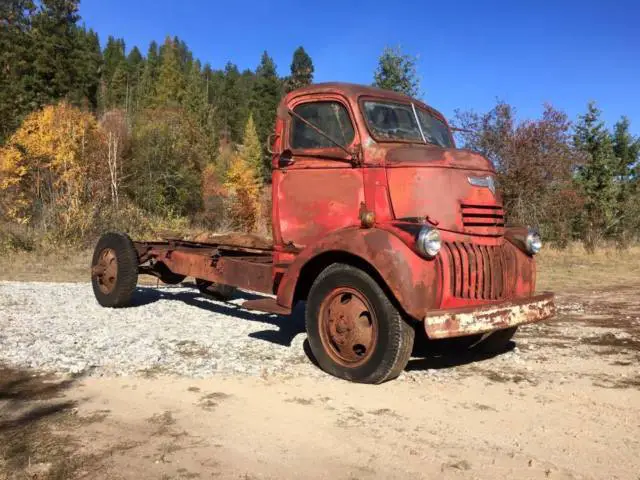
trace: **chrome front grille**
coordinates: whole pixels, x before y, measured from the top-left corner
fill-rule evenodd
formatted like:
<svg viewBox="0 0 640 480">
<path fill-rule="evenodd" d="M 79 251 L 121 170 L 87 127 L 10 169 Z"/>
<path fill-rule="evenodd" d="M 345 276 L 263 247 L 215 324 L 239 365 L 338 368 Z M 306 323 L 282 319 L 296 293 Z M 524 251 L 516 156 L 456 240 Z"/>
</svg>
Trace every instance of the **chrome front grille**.
<svg viewBox="0 0 640 480">
<path fill-rule="evenodd" d="M 516 268 L 516 261 L 514 252 L 505 245 L 495 246 L 480 245 L 464 242 L 446 242 L 443 249 L 447 257 L 450 268 L 450 291 L 454 297 L 470 299 L 499 300 L 511 297 L 515 288 Z"/>
</svg>

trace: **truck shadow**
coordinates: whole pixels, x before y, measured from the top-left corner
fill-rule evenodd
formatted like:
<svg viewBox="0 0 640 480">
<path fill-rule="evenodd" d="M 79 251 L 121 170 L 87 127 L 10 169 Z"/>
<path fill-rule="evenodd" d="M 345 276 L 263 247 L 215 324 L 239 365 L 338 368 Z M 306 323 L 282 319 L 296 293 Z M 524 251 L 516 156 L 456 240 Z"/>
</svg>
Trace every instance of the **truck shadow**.
<svg viewBox="0 0 640 480">
<path fill-rule="evenodd" d="M 474 349 L 459 350 L 455 349 L 448 351 L 441 348 L 423 348 L 418 352 L 414 352 L 406 368 L 407 371 L 434 370 L 448 369 L 474 363 L 485 361 L 504 354 L 513 350 L 516 345 L 513 341 L 509 341 L 502 350 L 489 353 Z"/>
<path fill-rule="evenodd" d="M 81 376 L 75 376 L 65 380 L 57 380 L 52 376 L 41 375 L 33 371 L 0 366 L 0 439 L 7 432 L 16 432 L 20 429 L 29 427 L 47 419 L 69 411 L 76 406 L 76 402 L 65 400 L 56 401 L 56 399 L 63 397 L 66 390 L 72 387 Z"/>
<path fill-rule="evenodd" d="M 178 301 L 191 306 L 217 314 L 232 316 L 244 320 L 276 326 L 278 330 L 269 329 L 248 333 L 249 337 L 282 346 L 291 346 L 295 337 L 305 332 L 305 304 L 299 301 L 290 316 L 286 316 L 264 313 L 258 313 L 245 309 L 234 303 L 212 300 L 203 296 L 198 290 L 186 291 L 182 288 L 178 290 L 171 287 L 163 288 L 155 288 L 139 287 L 136 292 L 133 306 L 143 306 L 162 300 Z M 511 351 L 515 346 L 515 342 L 509 342 L 503 351 L 484 353 L 473 349 L 464 351 L 450 351 L 440 348 L 437 342 L 427 342 L 427 348 L 415 349 L 407 366 L 406 371 L 433 370 L 446 369 L 487 360 Z M 304 352 L 312 363 L 318 365 L 305 338 L 304 346 Z M 235 298 L 246 300 L 264 297 L 244 292 L 240 292 Z M 435 348 L 428 348 L 430 343 Z"/>
<path fill-rule="evenodd" d="M 147 305 L 162 300 L 180 301 L 185 304 L 217 314 L 232 316 L 244 320 L 276 326 L 278 330 L 266 330 L 249 333 L 250 337 L 284 346 L 290 346 L 294 338 L 305 331 L 304 320 L 304 304 L 299 303 L 289 317 L 266 313 L 258 313 L 247 310 L 234 303 L 212 300 L 205 297 L 197 290 L 189 291 L 179 290 L 174 292 L 172 287 L 162 289 L 139 287 L 136 291 L 133 306 L 135 307 Z M 241 298 L 245 300 L 263 298 L 257 295 L 242 292 L 234 298 Z"/>
</svg>

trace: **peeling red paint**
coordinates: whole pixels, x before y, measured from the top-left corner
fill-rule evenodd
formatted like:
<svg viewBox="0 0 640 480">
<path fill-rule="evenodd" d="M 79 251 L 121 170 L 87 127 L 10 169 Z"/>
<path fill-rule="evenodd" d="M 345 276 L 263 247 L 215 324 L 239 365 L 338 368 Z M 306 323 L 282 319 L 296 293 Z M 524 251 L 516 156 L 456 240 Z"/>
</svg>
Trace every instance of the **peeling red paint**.
<svg viewBox="0 0 640 480">
<path fill-rule="evenodd" d="M 555 314 L 555 307 L 552 293 L 546 293 L 533 297 L 478 307 L 468 307 L 430 312 L 425 319 L 425 330 L 428 337 L 432 339 L 449 338 L 484 333 L 548 319 Z"/>
</svg>

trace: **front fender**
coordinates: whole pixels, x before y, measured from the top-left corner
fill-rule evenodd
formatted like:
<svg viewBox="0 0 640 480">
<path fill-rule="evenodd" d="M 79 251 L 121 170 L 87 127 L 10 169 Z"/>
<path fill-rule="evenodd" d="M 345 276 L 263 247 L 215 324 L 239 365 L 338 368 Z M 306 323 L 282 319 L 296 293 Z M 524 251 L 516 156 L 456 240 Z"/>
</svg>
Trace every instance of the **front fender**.
<svg viewBox="0 0 640 480">
<path fill-rule="evenodd" d="M 321 256 L 330 258 L 334 253 L 338 262 L 340 254 L 348 254 L 359 258 L 374 269 L 405 312 L 414 319 L 422 319 L 427 311 L 439 305 L 442 295 L 442 266 L 439 257 L 429 260 L 422 258 L 409 247 L 406 242 L 390 231 L 377 228 L 366 229 L 351 227 L 333 232 L 305 248 L 287 269 L 279 285 L 277 296 L 277 303 L 282 306 L 292 308 L 298 283 L 305 280 L 301 275 L 306 266 Z"/>
</svg>

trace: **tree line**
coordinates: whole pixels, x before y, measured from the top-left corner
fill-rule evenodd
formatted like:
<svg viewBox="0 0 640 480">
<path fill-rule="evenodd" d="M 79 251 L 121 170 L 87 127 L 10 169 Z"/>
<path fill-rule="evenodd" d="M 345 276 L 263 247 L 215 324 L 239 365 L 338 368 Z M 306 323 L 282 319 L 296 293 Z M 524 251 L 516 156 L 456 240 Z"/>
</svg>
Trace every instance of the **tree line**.
<svg viewBox="0 0 640 480">
<path fill-rule="evenodd" d="M 265 147 L 274 123 L 277 105 L 284 93 L 313 82 L 314 64 L 302 46 L 294 51 L 288 76 L 279 76 L 273 59 L 265 50 L 254 69 L 241 70 L 232 61 L 220 68 L 199 62 L 181 38 L 169 37 L 143 50 L 126 44 L 123 38 L 109 37 L 102 48 L 97 33 L 81 24 L 77 0 L 9 0 L 0 4 L 0 207 L 5 238 L 19 246 L 35 232 L 46 241 L 87 239 L 107 228 L 141 229 L 161 226 L 182 228 L 195 223 L 207 229 L 238 229 L 268 233 L 270 208 L 270 158 Z M 451 122 L 462 130 L 457 133 L 458 144 L 486 155 L 496 166 L 510 222 L 539 225 L 546 237 L 562 245 L 581 239 L 590 250 L 609 238 L 624 246 L 640 234 L 640 189 L 638 184 L 640 141 L 629 133 L 629 120 L 623 117 L 611 131 L 606 128 L 594 103 L 574 122 L 553 106 L 546 106 L 540 119 L 519 121 L 514 107 L 500 101 L 489 113 L 458 111 Z M 394 47 L 382 51 L 372 84 L 418 97 L 422 95 L 416 58 Z"/>
<path fill-rule="evenodd" d="M 183 40 L 168 36 L 162 43 L 152 42 L 144 53 L 136 46 L 129 48 L 122 38 L 109 37 L 102 49 L 97 33 L 80 24 L 79 0 L 11 0 L 0 5 L 0 152 L 0 208 L 5 220 L 69 240 L 93 234 L 93 230 L 134 217 L 137 226 L 147 214 L 155 217 L 158 223 L 169 223 L 166 219 L 188 219 L 209 228 L 269 229 L 263 223 L 264 201 L 269 201 L 263 186 L 270 181 L 270 159 L 265 146 L 275 120 L 277 104 L 285 93 L 313 82 L 314 63 L 301 45 L 293 53 L 289 76 L 279 77 L 273 58 L 265 51 L 256 61 L 257 68 L 241 70 L 231 62 L 218 69 L 197 60 Z M 72 200 L 69 188 L 72 179 L 80 183 Z M 114 211 L 122 212 L 118 219 L 111 218 Z M 69 212 L 78 209 L 72 221 Z"/>
</svg>

